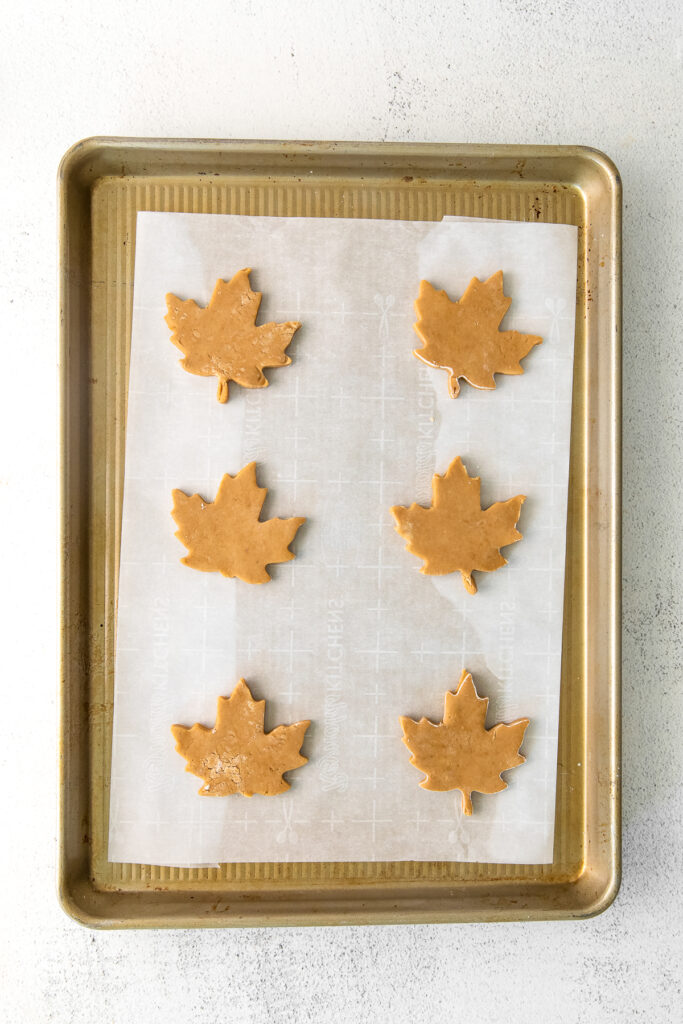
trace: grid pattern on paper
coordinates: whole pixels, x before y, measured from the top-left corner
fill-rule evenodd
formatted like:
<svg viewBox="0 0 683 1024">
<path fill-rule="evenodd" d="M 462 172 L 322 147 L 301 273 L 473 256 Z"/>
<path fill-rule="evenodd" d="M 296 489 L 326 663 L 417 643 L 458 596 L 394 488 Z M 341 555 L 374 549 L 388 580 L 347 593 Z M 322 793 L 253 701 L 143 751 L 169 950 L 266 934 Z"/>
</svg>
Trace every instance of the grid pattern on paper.
<svg viewBox="0 0 683 1024">
<path fill-rule="evenodd" d="M 449 797 L 423 819 L 423 795 L 401 745 L 395 722 L 399 713 L 439 715 L 443 691 L 456 681 L 465 658 L 476 676 L 478 667 L 497 712 L 513 708 L 511 674 L 495 670 L 496 644 L 478 631 L 477 618 L 459 594 L 439 591 L 418 575 L 394 530 L 388 507 L 420 496 L 430 465 L 442 471 L 453 453 L 452 407 L 439 393 L 440 379 L 403 357 L 411 314 L 374 280 L 354 313 L 343 300 L 330 306 L 320 281 L 316 303 L 302 304 L 301 294 L 282 286 L 279 292 L 297 295 L 294 305 L 268 309 L 268 316 L 305 320 L 293 367 L 272 374 L 273 385 L 266 392 L 241 394 L 227 411 L 209 403 L 211 384 L 173 371 L 159 409 L 201 414 L 203 428 L 174 470 L 210 498 L 223 471 L 233 471 L 258 454 L 260 483 L 270 488 L 268 515 L 310 514 L 297 559 L 276 569 L 267 589 L 228 583 L 234 601 L 225 601 L 225 581 L 177 571 L 166 546 L 121 559 L 122 589 L 140 565 L 157 569 L 165 583 L 182 585 L 195 638 L 184 646 L 171 608 L 157 602 L 151 609 L 155 645 L 147 710 L 157 720 L 195 713 L 191 721 L 209 715 L 218 684 L 225 693 L 232 676 L 245 675 L 262 687 L 275 722 L 313 717 L 311 764 L 278 810 L 251 805 L 227 811 L 223 802 L 189 800 L 187 814 L 165 814 L 151 798 L 146 819 L 160 844 L 184 831 L 188 847 L 211 832 L 217 860 L 273 860 L 334 859 L 344 836 L 347 859 L 380 860 L 401 856 L 393 836 L 415 834 L 409 857 L 486 859 L 485 830 L 504 826 L 508 835 L 517 818 L 515 786 L 500 801 L 500 816 L 483 815 L 465 828 Z M 561 385 L 564 393 L 526 398 L 552 417 L 547 442 L 551 470 L 564 457 L 565 477 L 539 474 L 533 485 L 540 503 L 564 541 L 562 495 L 566 494 L 567 380 L 572 360 L 557 361 L 557 343 L 545 372 L 554 390 Z M 556 608 L 563 567 L 549 543 L 531 548 L 530 556 L 548 555 L 526 566 L 512 556 L 495 600 L 513 606 L 515 573 L 540 573 L 546 586 L 544 643 L 524 646 L 529 661 L 546 659 L 537 678 L 558 679 L 561 617 Z M 540 771 L 534 782 L 544 786 L 541 817 L 523 819 L 526 831 L 548 829 L 547 763 L 554 758 L 553 704 L 548 685 L 535 694 L 536 719 L 544 724 L 533 739 Z M 168 464 L 159 478 L 148 452 L 130 458 L 127 480 L 143 494 L 156 482 L 169 491 Z M 467 397 L 458 408 L 456 440 L 473 451 L 471 432 L 479 416 L 478 399 Z M 550 342 L 566 338 L 570 316 L 560 306 L 536 312 Z M 119 659 L 140 653 L 148 625 L 135 614 L 119 647 Z M 146 754 L 146 777 L 159 781 L 172 764 L 157 742 Z M 168 672 L 180 666 L 189 681 L 181 709 L 168 690 Z M 122 829 L 139 820 L 139 807 L 121 807 L 114 794 L 111 819 Z M 511 424 L 521 417 L 514 387 L 497 394 Z M 488 446 L 485 466 L 505 465 L 504 438 Z M 341 624 L 344 637 L 344 672 L 333 671 L 336 629 Z M 155 396 L 133 382 L 129 401 L 147 403 Z M 495 482 L 518 491 L 511 467 Z M 133 742 L 140 734 L 117 728 L 116 743 Z M 128 694 L 123 669 L 117 679 L 117 696 Z M 232 644 L 225 645 L 226 625 L 235 622 Z M 537 513 L 538 534 L 551 529 Z M 378 279 L 391 280 L 389 267 L 378 269 Z M 230 414 L 230 438 L 225 439 L 226 412 Z M 317 350 L 315 338 L 324 338 L 324 351 Z M 431 419 L 433 430 L 417 431 Z M 413 453 L 407 470 L 405 452 Z"/>
</svg>

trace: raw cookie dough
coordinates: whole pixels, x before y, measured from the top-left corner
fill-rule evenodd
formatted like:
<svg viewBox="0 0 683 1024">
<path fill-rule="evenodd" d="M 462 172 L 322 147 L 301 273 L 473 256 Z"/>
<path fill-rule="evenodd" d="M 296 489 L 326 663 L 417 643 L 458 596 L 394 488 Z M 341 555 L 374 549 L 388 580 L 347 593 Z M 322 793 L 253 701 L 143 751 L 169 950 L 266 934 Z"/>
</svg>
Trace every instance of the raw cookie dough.
<svg viewBox="0 0 683 1024">
<path fill-rule="evenodd" d="M 513 331 L 500 331 L 498 327 L 510 305 L 511 299 L 503 294 L 503 272 L 499 271 L 483 282 L 473 277 L 460 301 L 451 301 L 444 290 L 437 291 L 428 281 L 421 281 L 419 295 L 414 305 L 419 319 L 413 327 L 423 342 L 423 348 L 414 350 L 414 355 L 429 365 L 450 371 L 449 392 L 454 399 L 459 393 L 458 378 L 463 378 L 478 389 L 496 389 L 495 373 L 519 375 L 524 372 L 520 362 L 534 346 L 542 343 L 542 338 Z"/>
<path fill-rule="evenodd" d="M 422 788 L 435 791 L 461 790 L 462 798 L 462 810 L 465 815 L 472 815 L 471 792 L 494 794 L 508 787 L 501 777 L 502 772 L 524 763 L 525 757 L 518 752 L 530 719 L 519 719 L 508 725 L 499 724 L 487 731 L 485 726 L 488 698 L 479 698 L 471 674 L 463 670 L 457 692 L 446 692 L 443 721 L 436 725 L 424 717 L 418 722 L 406 717 L 400 717 L 404 742 L 412 754 L 410 762 L 427 776 L 420 784 Z"/>
<path fill-rule="evenodd" d="M 290 784 L 282 777 L 284 773 L 305 764 L 308 759 L 299 753 L 310 720 L 303 721 L 287 726 L 280 725 L 268 733 L 264 733 L 265 700 L 255 701 L 244 679 L 240 679 L 230 697 L 218 697 L 216 725 L 211 729 L 197 723 L 190 727 L 172 725 L 171 730 L 176 741 L 176 750 L 188 761 L 186 770 L 204 780 L 198 794 L 209 796 L 224 796 L 238 793 L 248 797 L 256 794 L 273 795 L 289 790 Z"/>
<path fill-rule="evenodd" d="M 229 282 L 218 279 L 208 307 L 200 307 L 191 299 L 184 301 L 170 293 L 165 296 L 168 310 L 165 320 L 173 332 L 171 340 L 185 355 L 180 362 L 186 371 L 198 375 L 219 377 L 217 400 L 223 403 L 228 400 L 228 381 L 233 380 L 247 388 L 266 388 L 269 382 L 262 372 L 264 367 L 278 367 L 292 363 L 285 351 L 297 329 L 302 325 L 298 322 L 269 323 L 255 326 L 262 295 L 251 290 L 249 280 L 250 268 L 237 272 Z"/>
<path fill-rule="evenodd" d="M 255 463 L 251 462 L 235 476 L 223 475 L 214 502 L 205 501 L 198 493 L 191 496 L 178 489 L 173 490 L 174 507 L 171 514 L 179 528 L 176 535 L 188 550 L 188 555 L 180 560 L 187 566 L 205 572 L 218 572 L 227 577 L 237 577 L 248 583 L 264 583 L 271 578 L 266 568 L 268 564 L 286 562 L 295 557 L 288 547 L 305 518 L 273 519 L 260 522 L 259 515 L 268 490 L 257 485 Z"/>
<path fill-rule="evenodd" d="M 444 575 L 459 570 L 468 593 L 475 594 L 478 589 L 471 573 L 475 570 L 491 572 L 506 564 L 507 560 L 500 554 L 500 548 L 522 539 L 522 534 L 515 528 L 525 496 L 519 495 L 482 510 L 480 503 L 480 477 L 470 478 L 461 459 L 457 456 L 443 476 L 435 474 L 432 480 L 432 505 L 429 509 L 414 503 L 408 507 L 394 506 L 391 511 L 396 521 L 396 530 L 406 541 L 407 550 L 425 560 L 420 572 L 430 575 Z"/>
</svg>

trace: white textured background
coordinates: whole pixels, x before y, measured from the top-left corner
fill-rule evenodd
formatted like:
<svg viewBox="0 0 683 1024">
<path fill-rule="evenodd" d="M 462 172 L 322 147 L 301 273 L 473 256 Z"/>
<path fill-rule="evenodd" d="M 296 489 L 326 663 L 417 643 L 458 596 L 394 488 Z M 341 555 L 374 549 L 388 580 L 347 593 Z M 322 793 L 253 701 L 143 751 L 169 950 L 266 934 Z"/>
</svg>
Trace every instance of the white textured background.
<svg viewBox="0 0 683 1024">
<path fill-rule="evenodd" d="M 680 1019 L 681 995 L 681 610 L 681 390 L 681 17 L 675 0 L 451 2 L 444 0 L 183 3 L 149 0 L 145 3 L 16 3 L 0 37 L 0 91 L 2 96 L 1 221 L 0 523 L 3 533 L 0 602 L 3 714 L 0 772 L 2 795 L 0 1018 L 5 1023 L 46 1022 L 279 1024 L 283 1022 L 573 1022 L 670 1022 Z M 91 933 L 65 918 L 54 896 L 56 776 L 56 261 L 55 176 L 58 160 L 71 143 L 90 134 L 588 144 L 604 150 L 616 161 L 624 179 L 624 874 L 618 901 L 601 918 L 581 923 L 191 932 Z"/>
</svg>

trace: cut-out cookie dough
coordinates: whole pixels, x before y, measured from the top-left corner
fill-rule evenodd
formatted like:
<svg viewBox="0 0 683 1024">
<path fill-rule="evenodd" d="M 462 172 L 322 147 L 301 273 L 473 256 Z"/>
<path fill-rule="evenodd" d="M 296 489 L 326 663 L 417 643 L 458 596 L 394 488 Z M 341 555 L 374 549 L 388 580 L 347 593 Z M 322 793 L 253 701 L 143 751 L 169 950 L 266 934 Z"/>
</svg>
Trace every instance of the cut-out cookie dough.
<svg viewBox="0 0 683 1024">
<path fill-rule="evenodd" d="M 454 398 L 458 396 L 460 389 L 458 379 L 462 378 L 478 389 L 496 389 L 495 373 L 518 375 L 524 372 L 520 362 L 543 338 L 514 331 L 499 331 L 499 326 L 511 303 L 511 299 L 503 294 L 503 272 L 499 271 L 483 282 L 474 276 L 460 300 L 451 301 L 444 290 L 437 290 L 426 280 L 421 281 L 418 299 L 414 302 L 418 320 L 413 327 L 423 343 L 423 348 L 414 350 L 414 355 L 429 365 L 449 371 L 449 394 Z"/>
<path fill-rule="evenodd" d="M 258 326 L 254 325 L 263 294 L 251 290 L 249 279 L 250 269 L 246 268 L 235 274 L 230 281 L 217 280 L 209 305 L 201 308 L 193 299 L 183 300 L 170 293 L 165 296 L 168 310 L 165 320 L 173 332 L 171 340 L 184 355 L 180 365 L 189 373 L 205 376 L 216 376 L 219 382 L 217 396 L 219 402 L 227 402 L 229 381 L 233 380 L 245 388 L 264 388 L 270 384 L 262 372 L 263 368 L 289 365 L 292 360 L 284 353 L 297 329 L 302 325 L 298 322 L 269 323 Z"/>
<path fill-rule="evenodd" d="M 214 502 L 205 501 L 198 493 L 191 496 L 176 488 L 172 493 L 174 504 L 171 514 L 179 528 L 175 534 L 188 550 L 188 555 L 180 560 L 188 567 L 206 572 L 218 572 L 227 577 L 237 577 L 248 583 L 265 583 L 271 578 L 266 568 L 269 564 L 289 561 L 295 557 L 288 547 L 305 518 L 300 517 L 260 521 L 259 517 L 268 489 L 257 486 L 256 465 L 252 461 L 235 476 L 223 475 Z"/>
<path fill-rule="evenodd" d="M 456 457 L 444 475 L 435 474 L 432 479 L 432 507 L 426 508 L 413 502 L 409 507 L 397 506 L 390 508 L 396 522 L 395 530 L 406 540 L 406 549 L 423 560 L 422 573 L 429 575 L 445 575 L 459 570 L 468 593 L 475 594 L 477 587 L 472 575 L 474 570 L 491 572 L 508 563 L 500 552 L 500 548 L 518 541 L 523 535 L 515 528 L 525 496 L 519 495 L 482 510 L 480 502 L 480 477 L 470 478 L 461 459 Z"/>
<path fill-rule="evenodd" d="M 291 786 L 282 775 L 305 764 L 308 759 L 299 753 L 310 721 L 306 720 L 288 726 L 280 725 L 268 733 L 264 733 L 265 700 L 255 701 L 244 679 L 240 679 L 230 697 L 219 697 L 215 725 L 212 729 L 197 723 L 190 727 L 172 725 L 171 730 L 176 742 L 176 750 L 187 762 L 186 770 L 205 781 L 198 793 L 207 796 L 224 796 L 237 793 L 249 797 L 255 794 L 274 795 L 288 790 Z"/>
<path fill-rule="evenodd" d="M 457 691 L 446 693 L 443 721 L 436 724 L 424 717 L 418 722 L 406 717 L 400 718 L 404 742 L 412 754 L 410 762 L 427 776 L 420 782 L 422 788 L 435 791 L 459 790 L 462 795 L 462 810 L 465 815 L 472 815 L 471 793 L 475 791 L 486 794 L 494 794 L 507 788 L 507 783 L 501 778 L 501 773 L 524 763 L 526 758 L 518 752 L 530 719 L 520 719 L 508 724 L 499 724 L 488 731 L 485 726 L 488 698 L 478 697 L 471 673 L 463 670 Z"/>
</svg>

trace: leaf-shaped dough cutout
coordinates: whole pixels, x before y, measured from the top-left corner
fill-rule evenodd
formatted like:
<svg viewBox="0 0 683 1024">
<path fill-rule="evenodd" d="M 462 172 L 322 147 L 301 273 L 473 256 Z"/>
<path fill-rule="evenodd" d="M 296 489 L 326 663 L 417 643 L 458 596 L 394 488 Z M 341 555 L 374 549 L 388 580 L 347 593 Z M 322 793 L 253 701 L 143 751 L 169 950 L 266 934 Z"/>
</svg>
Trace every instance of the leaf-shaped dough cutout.
<svg viewBox="0 0 683 1024">
<path fill-rule="evenodd" d="M 494 794 L 508 787 L 500 774 L 525 762 L 525 757 L 518 752 L 530 719 L 520 719 L 508 724 L 499 724 L 488 731 L 485 726 L 488 698 L 479 698 L 471 674 L 463 670 L 457 692 L 446 692 L 443 722 L 435 724 L 424 717 L 417 722 L 407 717 L 400 717 L 404 742 L 412 754 L 410 762 L 427 776 L 420 783 L 422 788 L 435 791 L 461 790 L 462 798 L 462 810 L 465 815 L 472 815 L 471 793 L 475 791 L 486 794 Z"/>
<path fill-rule="evenodd" d="M 394 506 L 391 511 L 396 521 L 396 530 L 406 541 L 407 550 L 425 560 L 421 572 L 428 575 L 443 575 L 460 570 L 465 588 L 473 594 L 478 590 L 471 573 L 475 570 L 491 572 L 508 563 L 500 552 L 500 548 L 520 540 L 523 535 L 515 528 L 525 496 L 519 495 L 482 510 L 480 503 L 480 477 L 470 478 L 461 459 L 456 457 L 444 475 L 435 474 L 432 480 L 433 504 L 429 509 L 414 503 L 408 507 Z"/>
<path fill-rule="evenodd" d="M 298 322 L 269 323 L 257 326 L 255 322 L 263 293 L 251 291 L 249 279 L 250 268 L 245 268 L 234 275 L 230 281 L 217 280 L 209 305 L 201 308 L 193 299 L 182 300 L 170 292 L 166 297 L 168 313 L 164 319 L 173 332 L 171 340 L 184 355 L 181 364 L 186 371 L 197 375 L 217 377 L 219 381 L 217 396 L 220 402 L 228 401 L 228 383 L 231 379 L 246 388 L 265 388 L 270 383 L 262 372 L 264 368 L 289 365 L 292 360 L 284 353 L 297 329 L 302 325 Z"/>
<path fill-rule="evenodd" d="M 206 572 L 218 572 L 227 577 L 237 577 L 248 583 L 265 583 L 271 578 L 265 566 L 288 561 L 295 557 L 288 547 L 305 518 L 300 517 L 260 521 L 259 517 L 268 489 L 259 487 L 256 480 L 256 465 L 252 462 L 233 477 L 228 474 L 223 475 L 214 502 L 207 501 L 197 494 L 191 496 L 176 488 L 172 493 L 174 503 L 172 515 L 179 528 L 175 534 L 188 550 L 188 555 L 180 560 L 188 567 Z"/>
<path fill-rule="evenodd" d="M 518 375 L 524 372 L 520 362 L 543 338 L 514 331 L 500 331 L 499 326 L 510 305 L 511 299 L 503 294 L 503 272 L 499 271 L 483 282 L 474 276 L 460 300 L 452 301 L 444 290 L 437 290 L 426 280 L 421 281 L 418 299 L 414 302 L 418 320 L 413 327 L 423 343 L 423 348 L 414 350 L 414 355 L 429 365 L 449 371 L 449 393 L 454 399 L 460 393 L 458 378 L 463 378 L 478 389 L 495 389 L 496 383 L 494 375 L 498 373 Z"/>
<path fill-rule="evenodd" d="M 299 753 L 310 720 L 303 721 L 290 725 L 280 725 L 267 734 L 264 730 L 265 700 L 255 701 L 244 679 L 240 679 L 230 697 L 219 697 L 215 727 L 209 728 L 197 723 L 190 727 L 172 725 L 171 730 L 176 741 L 176 749 L 187 761 L 186 770 L 205 781 L 198 793 L 207 796 L 224 796 L 238 793 L 248 797 L 257 794 L 274 795 L 285 791 L 291 787 L 282 774 L 306 763 L 308 759 Z"/>
</svg>

